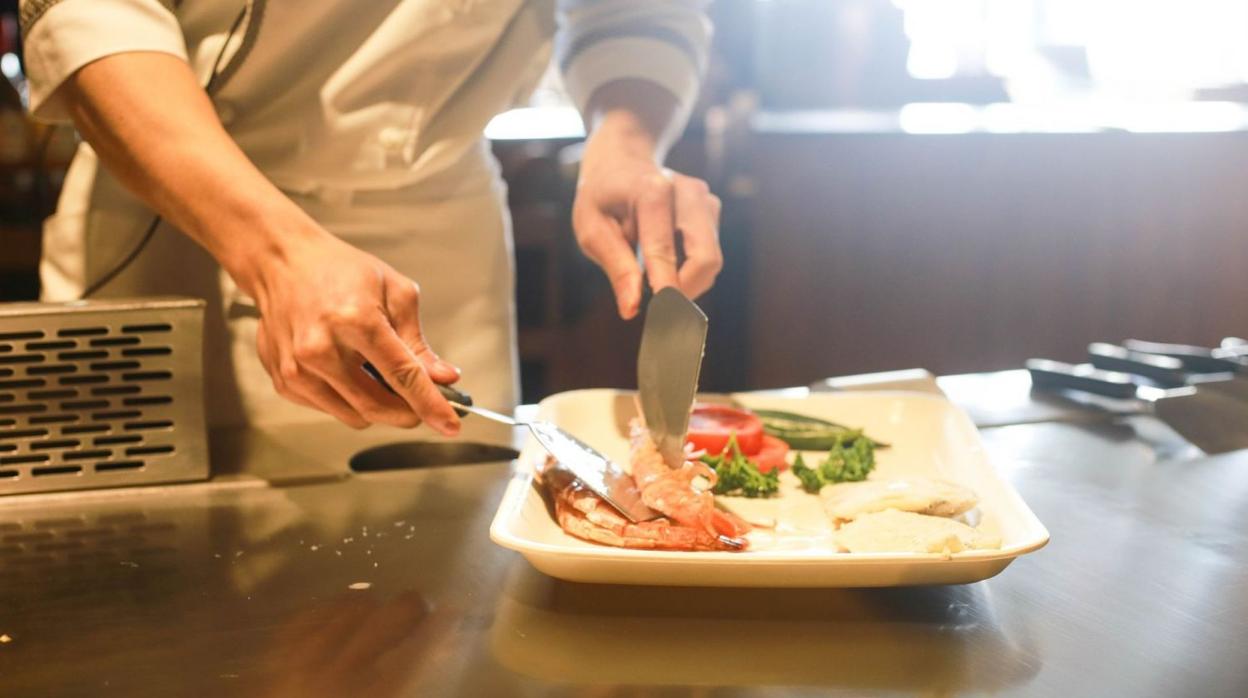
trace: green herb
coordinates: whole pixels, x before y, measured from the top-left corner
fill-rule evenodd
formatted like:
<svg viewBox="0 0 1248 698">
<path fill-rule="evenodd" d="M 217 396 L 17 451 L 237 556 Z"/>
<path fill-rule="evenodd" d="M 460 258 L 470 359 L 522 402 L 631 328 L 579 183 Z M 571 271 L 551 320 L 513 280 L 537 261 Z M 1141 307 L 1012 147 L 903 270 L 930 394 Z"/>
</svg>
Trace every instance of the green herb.
<svg viewBox="0 0 1248 698">
<path fill-rule="evenodd" d="M 826 484 L 865 480 L 875 465 L 874 452 L 874 443 L 860 431 L 848 431 L 838 437 L 830 449 L 827 455 L 817 468 L 808 467 L 799 453 L 792 467 L 792 471 L 799 479 L 805 491 L 816 495 Z"/>
<path fill-rule="evenodd" d="M 716 471 L 717 481 L 713 493 L 723 495 L 740 495 L 750 498 L 768 497 L 777 493 L 779 488 L 778 468 L 764 474 L 741 453 L 734 434 L 730 438 L 724 453 L 717 455 L 704 455 L 700 460 Z"/>
<path fill-rule="evenodd" d="M 799 452 L 796 457 L 791 470 L 799 479 L 804 490 L 810 493 L 815 494 L 819 492 L 824 482 L 818 470 L 808 467 L 805 462 L 801 453 Z"/>
<path fill-rule="evenodd" d="M 765 432 L 788 443 L 792 448 L 802 450 L 828 450 L 834 447 L 844 436 L 862 433 L 843 425 L 822 419 L 780 410 L 760 410 L 752 410 L 762 421 Z M 875 447 L 887 447 L 887 444 L 873 441 Z"/>
</svg>

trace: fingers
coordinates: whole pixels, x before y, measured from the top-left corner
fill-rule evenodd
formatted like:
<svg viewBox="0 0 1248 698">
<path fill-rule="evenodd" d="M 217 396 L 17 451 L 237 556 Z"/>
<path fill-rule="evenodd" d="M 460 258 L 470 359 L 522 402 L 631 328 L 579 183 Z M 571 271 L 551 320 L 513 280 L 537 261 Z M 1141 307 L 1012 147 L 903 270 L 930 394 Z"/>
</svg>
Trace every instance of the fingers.
<svg viewBox="0 0 1248 698">
<path fill-rule="evenodd" d="M 720 200 L 710 192 L 706 183 L 702 180 L 677 174 L 674 181 L 677 227 L 681 233 L 685 259 L 678 272 L 680 289 L 690 298 L 696 298 L 710 289 L 724 264 L 718 234 Z"/>
<path fill-rule="evenodd" d="M 425 367 L 433 381 L 442 384 L 452 384 L 460 378 L 459 368 L 438 356 L 427 343 L 423 335 L 419 318 L 420 296 L 419 286 L 413 281 L 395 272 L 387 276 L 385 304 L 387 312 L 399 337 Z"/>
<path fill-rule="evenodd" d="M 375 321 L 345 327 L 343 336 L 350 347 L 373 365 L 411 412 L 444 435 L 451 436 L 459 433 L 460 423 L 458 416 L 438 390 L 424 365 L 398 335 L 386 317 L 379 312 Z M 345 398 L 354 405 L 353 395 L 346 393 Z M 375 382 L 368 380 L 374 388 L 381 389 Z"/>
<path fill-rule="evenodd" d="M 574 214 L 574 227 L 582 250 L 603 268 L 612 284 L 621 318 L 630 319 L 636 315 L 640 307 L 643 271 L 653 292 L 674 285 L 691 297 L 697 297 L 710 289 L 724 264 L 718 233 L 721 204 L 702 180 L 677 174 L 653 172 L 640 179 L 641 184 L 628 187 L 632 204 L 627 213 L 612 204 L 616 199 L 609 194 L 604 201 L 602 191 L 592 196 L 580 190 Z M 632 248 L 634 239 L 639 244 L 642 261 L 639 265 Z M 684 260 L 678 254 L 679 243 Z M 582 198 L 589 202 L 581 206 Z"/>
<path fill-rule="evenodd" d="M 418 321 L 419 292 L 414 283 L 395 274 L 391 287 L 378 295 L 394 310 L 413 349 L 400 337 L 386 308 L 363 309 L 348 303 L 326 312 L 319 320 L 297 330 L 281 327 L 276 335 L 260 320 L 256 350 L 278 393 L 289 400 L 324 411 L 353 428 L 363 428 L 374 422 L 410 429 L 425 421 L 444 435 L 455 435 L 459 429 L 459 418 L 435 386 L 431 373 L 447 384 L 458 378 L 458 369 L 438 357 L 423 340 Z M 391 389 L 392 393 L 362 370 L 365 361 L 371 362 Z"/>
<path fill-rule="evenodd" d="M 408 428 L 419 425 L 420 419 L 401 399 L 391 394 L 362 370 L 363 359 L 359 358 L 359 338 L 363 333 L 361 328 L 385 324 L 384 315 L 379 310 L 363 311 L 348 305 L 339 309 L 324 322 L 303 328 L 293 335 L 290 348 L 280 360 L 277 372 L 288 386 L 298 386 L 305 397 L 316 396 L 327 400 L 327 387 L 368 422 Z"/>
<path fill-rule="evenodd" d="M 586 255 L 603 269 L 612 286 L 621 318 L 627 320 L 636 316 L 640 308 L 642 272 L 634 251 L 625 236 L 619 221 L 595 210 L 584 215 L 575 227 L 579 244 Z"/>
<path fill-rule="evenodd" d="M 257 350 L 278 391 L 293 401 L 318 408 L 357 428 L 378 422 L 400 427 L 414 427 L 424 421 L 445 435 L 458 433 L 460 420 L 436 387 L 434 378 L 449 384 L 458 378 L 458 369 L 438 357 L 426 344 L 419 323 L 420 292 L 417 285 L 374 257 L 349 246 L 326 232 L 261 266 L 263 282 L 256 285 L 261 316 Z M 365 363 L 370 363 L 382 380 L 377 380 L 364 370 Z"/>
<path fill-rule="evenodd" d="M 324 381 L 308 374 L 301 389 L 303 394 L 307 396 L 307 405 L 320 409 L 355 429 L 367 428 L 370 423 L 354 408 L 348 403 Z"/>
<path fill-rule="evenodd" d="M 278 353 L 273 345 L 262 321 L 257 325 L 257 348 L 260 361 L 272 380 L 277 393 L 287 399 L 298 404 L 325 412 L 354 429 L 365 429 L 370 423 L 321 379 L 312 374 L 298 369 L 297 365 L 290 361 L 285 362 L 286 370 L 279 370 L 279 361 L 273 357 Z"/>
<path fill-rule="evenodd" d="M 675 237 L 675 215 L 674 185 L 671 179 L 661 174 L 655 174 L 644 181 L 636 205 L 636 212 L 639 242 L 649 284 L 652 290 L 657 291 L 668 286 L 679 286 Z"/>
</svg>

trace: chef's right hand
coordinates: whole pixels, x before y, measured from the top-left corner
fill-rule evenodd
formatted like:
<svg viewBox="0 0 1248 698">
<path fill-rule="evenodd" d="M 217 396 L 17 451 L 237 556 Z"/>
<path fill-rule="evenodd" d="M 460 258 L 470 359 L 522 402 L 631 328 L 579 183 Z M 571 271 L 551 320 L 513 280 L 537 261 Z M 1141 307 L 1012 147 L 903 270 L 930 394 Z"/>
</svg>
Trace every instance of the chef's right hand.
<svg viewBox="0 0 1248 698">
<path fill-rule="evenodd" d="M 318 409 L 357 429 L 378 423 L 413 428 L 423 421 L 444 435 L 456 435 L 460 426 L 459 418 L 434 385 L 454 383 L 459 377 L 458 368 L 439 358 L 424 340 L 419 320 L 420 291 L 418 285 L 375 257 L 349 245 L 309 221 L 301 226 L 306 231 L 284 237 L 292 242 L 251 260 L 233 276 L 256 301 L 261 316 L 257 332 L 258 354 L 278 393 L 297 403 Z M 391 393 L 364 372 L 362 365 L 369 361 L 395 392 Z"/>
<path fill-rule="evenodd" d="M 223 128 L 210 101 L 185 59 L 157 52 L 131 51 L 105 57 L 80 68 L 61 89 L 76 125 L 108 169 L 155 210 L 211 253 L 259 307 L 258 347 L 260 356 L 278 391 L 293 401 L 319 409 L 358 429 L 375 422 L 410 427 L 425 421 L 445 435 L 457 433 L 460 420 L 433 384 L 455 382 L 459 371 L 437 357 L 424 341 L 418 315 L 420 294 L 417 285 L 374 257 L 343 243 L 315 222 L 259 171 Z M 390 394 L 361 369 L 370 361 L 397 394 Z"/>
</svg>

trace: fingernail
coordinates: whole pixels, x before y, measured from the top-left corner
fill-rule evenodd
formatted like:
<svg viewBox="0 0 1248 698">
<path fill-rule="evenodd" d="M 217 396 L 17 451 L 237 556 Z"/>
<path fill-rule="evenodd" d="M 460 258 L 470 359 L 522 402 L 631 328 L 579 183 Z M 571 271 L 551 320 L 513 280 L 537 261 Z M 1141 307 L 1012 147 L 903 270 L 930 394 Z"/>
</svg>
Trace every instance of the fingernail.
<svg viewBox="0 0 1248 698">
<path fill-rule="evenodd" d="M 457 377 L 462 375 L 461 369 L 455 365 L 443 359 L 439 359 L 436 363 L 436 368 L 441 371 L 454 373 Z"/>
<path fill-rule="evenodd" d="M 621 315 L 627 319 L 631 318 L 637 314 L 639 303 L 638 290 L 633 290 L 624 294 L 624 299 L 621 305 Z"/>
</svg>

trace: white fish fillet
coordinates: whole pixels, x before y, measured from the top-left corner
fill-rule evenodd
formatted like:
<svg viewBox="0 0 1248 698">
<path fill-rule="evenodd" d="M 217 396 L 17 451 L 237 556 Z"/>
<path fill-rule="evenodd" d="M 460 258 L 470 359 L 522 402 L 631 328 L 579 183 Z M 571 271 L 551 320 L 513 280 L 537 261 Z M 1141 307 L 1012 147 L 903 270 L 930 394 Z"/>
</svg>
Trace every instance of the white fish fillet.
<svg viewBox="0 0 1248 698">
<path fill-rule="evenodd" d="M 856 553 L 906 552 L 951 554 L 974 549 L 998 549 L 1002 543 L 999 537 L 987 534 L 953 519 L 894 510 L 864 514 L 841 527 L 835 534 L 838 546 L 845 551 Z"/>
<path fill-rule="evenodd" d="M 948 481 L 919 478 L 908 479 L 872 480 L 836 484 L 825 488 L 822 493 L 825 510 L 836 521 L 846 521 L 855 519 L 862 515 L 892 509 L 936 516 L 949 517 L 957 516 L 970 510 L 977 504 L 978 498 L 972 490 Z"/>
</svg>

